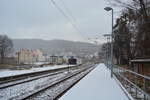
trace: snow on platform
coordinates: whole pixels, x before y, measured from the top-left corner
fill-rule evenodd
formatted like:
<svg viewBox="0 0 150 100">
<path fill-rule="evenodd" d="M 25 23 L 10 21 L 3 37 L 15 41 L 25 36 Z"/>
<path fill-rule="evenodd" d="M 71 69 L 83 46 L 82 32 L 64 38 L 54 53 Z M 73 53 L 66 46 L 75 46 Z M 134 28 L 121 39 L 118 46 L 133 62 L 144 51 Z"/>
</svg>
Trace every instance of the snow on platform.
<svg viewBox="0 0 150 100">
<path fill-rule="evenodd" d="M 0 78 L 5 77 L 11 76 L 20 75 L 22 74 L 35 72 L 42 71 L 50 70 L 55 69 L 68 67 L 68 65 L 57 65 L 54 65 L 45 67 L 37 68 L 33 68 L 26 70 L 0 70 Z M 69 65 L 70 66 L 75 66 L 73 65 Z"/>
<path fill-rule="evenodd" d="M 115 80 L 115 79 L 110 77 L 110 72 L 106 67 L 104 64 L 99 64 L 96 68 L 85 77 L 78 83 L 65 94 L 58 100 L 129 100 L 128 98 L 120 87 Z"/>
</svg>

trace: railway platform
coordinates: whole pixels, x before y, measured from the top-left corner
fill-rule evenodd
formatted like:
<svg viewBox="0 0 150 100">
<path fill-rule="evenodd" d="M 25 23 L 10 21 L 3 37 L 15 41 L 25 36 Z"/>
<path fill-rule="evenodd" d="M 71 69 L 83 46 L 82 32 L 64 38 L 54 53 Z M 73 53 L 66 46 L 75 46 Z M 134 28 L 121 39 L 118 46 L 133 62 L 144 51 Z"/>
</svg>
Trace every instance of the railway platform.
<svg viewBox="0 0 150 100">
<path fill-rule="evenodd" d="M 86 76 L 73 87 L 58 100 L 130 100 L 128 96 L 127 95 L 119 85 L 115 79 L 110 77 L 110 73 L 109 68 L 108 70 L 104 64 L 99 64 L 95 69 Z"/>
</svg>

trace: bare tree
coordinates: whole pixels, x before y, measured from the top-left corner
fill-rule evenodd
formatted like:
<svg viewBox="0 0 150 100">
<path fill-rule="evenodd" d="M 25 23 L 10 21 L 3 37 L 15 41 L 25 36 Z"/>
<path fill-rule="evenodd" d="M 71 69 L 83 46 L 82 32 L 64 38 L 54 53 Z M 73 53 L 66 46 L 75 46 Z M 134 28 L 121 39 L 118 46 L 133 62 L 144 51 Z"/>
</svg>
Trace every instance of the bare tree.
<svg viewBox="0 0 150 100">
<path fill-rule="evenodd" d="M 5 35 L 0 35 L 0 54 L 1 62 L 0 63 L 3 64 L 4 62 L 5 57 L 6 57 L 12 52 L 13 48 L 13 43 L 11 39 Z"/>
<path fill-rule="evenodd" d="M 150 44 L 149 46 L 150 40 L 150 13 L 149 8 L 150 10 L 149 3 L 148 5 L 147 0 L 110 0 L 108 1 L 111 2 L 112 7 L 114 4 L 115 6 L 125 8 L 122 11 L 123 14 L 125 11 L 125 15 L 121 14 L 119 18 L 118 22 L 116 22 L 116 26 L 117 26 L 114 33 L 119 34 L 117 33 L 118 31 L 120 36 L 121 34 L 122 36 L 123 32 L 127 35 L 128 41 L 127 39 L 126 44 L 128 44 L 126 48 L 128 48 L 127 50 L 128 60 L 133 59 L 137 57 L 146 57 L 146 56 L 150 57 Z M 116 42 L 123 39 L 118 39 L 116 36 L 115 40 L 116 38 L 115 42 L 119 43 L 119 44 L 114 45 L 117 46 L 120 48 L 124 45 L 119 46 L 120 42 Z M 123 24 L 119 22 L 125 22 L 125 27 L 121 28 L 120 26 L 124 25 Z M 128 32 L 127 32 L 123 30 L 128 29 Z M 119 31 L 120 29 L 120 33 Z M 129 35 L 128 33 L 129 31 Z"/>
</svg>

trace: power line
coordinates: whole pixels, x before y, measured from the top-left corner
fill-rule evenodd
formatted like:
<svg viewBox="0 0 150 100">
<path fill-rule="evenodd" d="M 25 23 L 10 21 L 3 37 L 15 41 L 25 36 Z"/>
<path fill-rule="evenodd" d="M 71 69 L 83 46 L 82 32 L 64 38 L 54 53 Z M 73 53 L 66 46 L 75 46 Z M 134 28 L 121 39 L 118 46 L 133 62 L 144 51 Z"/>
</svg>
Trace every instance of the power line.
<svg viewBox="0 0 150 100">
<path fill-rule="evenodd" d="M 51 0 L 52 3 L 58 10 L 68 21 L 79 34 L 82 35 L 83 39 L 84 37 L 81 32 L 78 28 L 75 23 L 73 23 L 69 16 L 67 16 L 65 12 L 60 8 L 54 0 Z"/>
<path fill-rule="evenodd" d="M 83 31 L 81 32 L 79 29 L 81 29 L 80 25 L 79 25 L 78 21 L 75 16 L 74 17 L 71 11 L 70 11 L 68 7 L 65 3 L 64 0 L 58 0 L 61 1 L 61 5 L 62 3 L 64 10 L 65 8 L 66 13 L 68 13 L 68 14 L 72 20 L 71 20 L 76 26 L 80 32 L 82 35 Z M 86 37 L 87 41 L 88 39 L 87 38 L 89 37 Z M 86 33 L 85 31 L 84 33 Z"/>
<path fill-rule="evenodd" d="M 78 22 L 77 21 L 76 19 L 68 8 L 64 1 L 62 0 L 58 0 L 61 1 L 61 5 L 62 4 L 64 8 L 70 16 L 74 22 Z"/>
</svg>

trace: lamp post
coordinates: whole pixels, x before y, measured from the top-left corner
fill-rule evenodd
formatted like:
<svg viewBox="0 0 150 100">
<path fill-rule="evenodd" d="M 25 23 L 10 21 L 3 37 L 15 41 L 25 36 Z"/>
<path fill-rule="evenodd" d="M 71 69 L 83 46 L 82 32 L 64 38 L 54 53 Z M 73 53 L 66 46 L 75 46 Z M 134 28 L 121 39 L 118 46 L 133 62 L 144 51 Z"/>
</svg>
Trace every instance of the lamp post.
<svg viewBox="0 0 150 100">
<path fill-rule="evenodd" d="M 109 7 L 105 7 L 104 10 L 108 11 L 112 11 L 112 29 L 111 42 L 111 77 L 113 77 L 113 14 L 114 16 L 113 8 Z"/>
<path fill-rule="evenodd" d="M 110 41 L 111 37 L 111 34 L 105 34 L 102 36 L 106 37 L 108 45 L 107 43 L 106 48 L 106 53 L 105 54 L 107 67 L 110 68 L 110 66 L 108 66 L 109 62 L 108 64 L 110 54 L 109 51 L 109 50 L 111 47 L 112 46 L 108 44 L 112 42 Z"/>
</svg>

